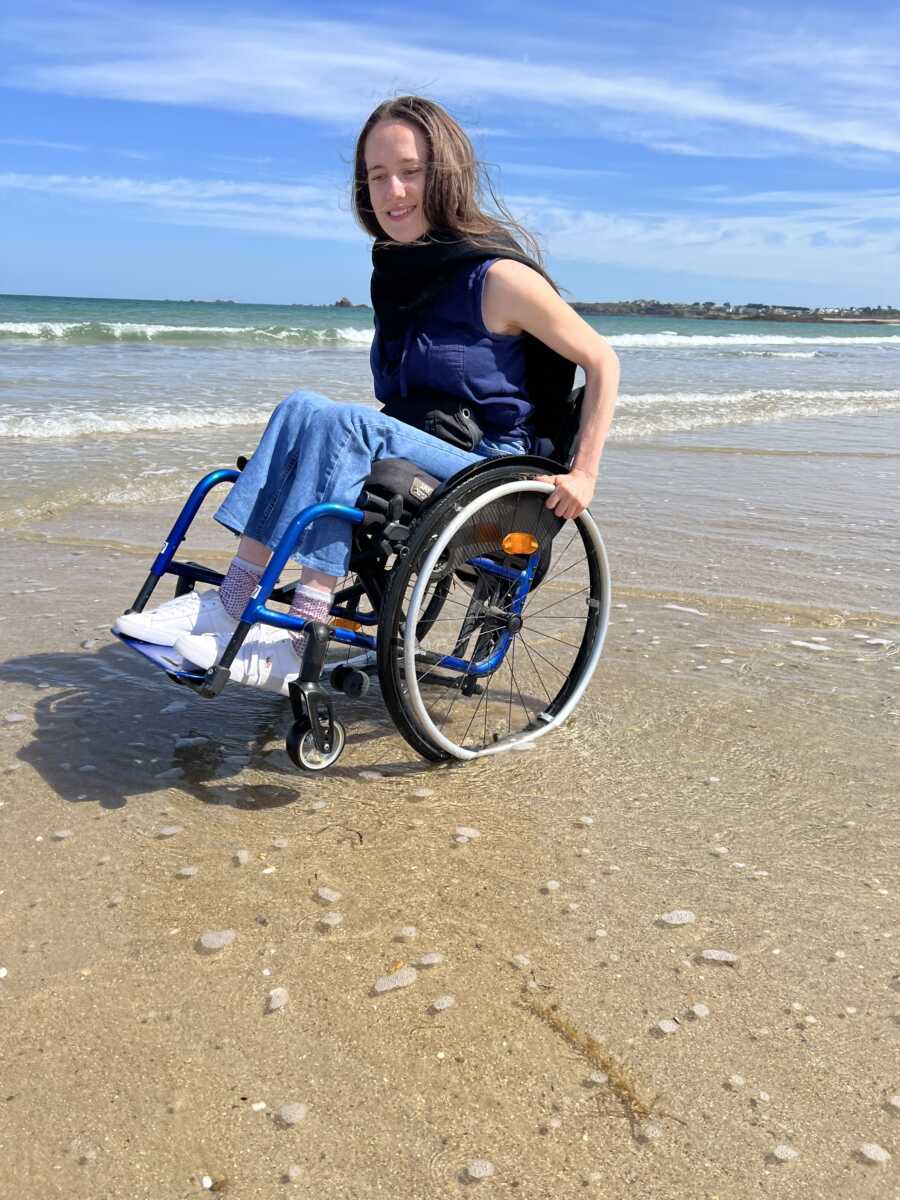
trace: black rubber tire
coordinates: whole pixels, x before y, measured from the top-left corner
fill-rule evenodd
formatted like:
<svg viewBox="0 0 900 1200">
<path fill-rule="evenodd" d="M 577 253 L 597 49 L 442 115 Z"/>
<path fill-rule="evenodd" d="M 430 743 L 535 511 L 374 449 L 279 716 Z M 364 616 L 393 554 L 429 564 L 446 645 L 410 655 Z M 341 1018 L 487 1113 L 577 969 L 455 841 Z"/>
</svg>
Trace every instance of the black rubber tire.
<svg viewBox="0 0 900 1200">
<path fill-rule="evenodd" d="M 341 663 L 333 668 L 329 676 L 329 683 L 332 688 L 337 691 L 343 691 L 349 667 L 348 669 L 345 664 Z"/>
<path fill-rule="evenodd" d="M 489 470 L 439 496 L 418 521 L 408 543 L 408 553 L 396 563 L 391 571 L 379 622 L 379 634 L 377 647 L 379 681 L 386 706 L 398 730 L 407 742 L 420 756 L 434 762 L 452 761 L 453 756 L 433 742 L 418 725 L 405 700 L 405 687 L 396 651 L 402 641 L 400 627 L 404 617 L 402 605 L 410 579 L 453 515 L 479 495 L 502 484 L 517 480 L 529 480 L 546 473 L 546 467 L 505 464 L 500 460 Z"/>
<path fill-rule="evenodd" d="M 314 771 L 322 771 L 333 765 L 341 755 L 345 746 L 346 738 L 345 730 L 341 722 L 334 720 L 333 725 L 335 743 L 331 751 L 323 760 L 318 756 L 312 736 L 312 728 L 306 717 L 291 723 L 286 736 L 286 750 L 294 765 L 303 770 Z"/>
</svg>

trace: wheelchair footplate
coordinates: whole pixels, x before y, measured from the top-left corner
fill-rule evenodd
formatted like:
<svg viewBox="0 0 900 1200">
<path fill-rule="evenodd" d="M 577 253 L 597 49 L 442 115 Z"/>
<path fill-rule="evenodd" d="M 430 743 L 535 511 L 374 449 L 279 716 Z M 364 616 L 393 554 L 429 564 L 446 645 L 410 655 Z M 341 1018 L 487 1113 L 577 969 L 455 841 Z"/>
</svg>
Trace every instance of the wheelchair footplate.
<svg viewBox="0 0 900 1200">
<path fill-rule="evenodd" d="M 136 639 L 113 630 L 114 635 L 123 643 L 166 672 L 169 677 L 186 684 L 202 684 L 208 673 L 179 654 L 173 646 L 164 646 Z"/>
</svg>

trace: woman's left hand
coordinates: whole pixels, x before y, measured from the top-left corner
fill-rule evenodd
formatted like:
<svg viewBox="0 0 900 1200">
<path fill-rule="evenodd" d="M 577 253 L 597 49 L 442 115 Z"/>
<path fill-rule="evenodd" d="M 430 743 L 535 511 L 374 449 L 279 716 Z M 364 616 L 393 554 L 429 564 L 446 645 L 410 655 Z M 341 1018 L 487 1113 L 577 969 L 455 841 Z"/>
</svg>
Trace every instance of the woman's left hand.
<svg viewBox="0 0 900 1200">
<path fill-rule="evenodd" d="M 580 469 L 576 468 L 569 472 L 555 475 L 546 475 L 537 477 L 539 481 L 554 485 L 554 491 L 547 497 L 546 506 L 555 512 L 557 516 L 563 519 L 571 519 L 576 517 L 587 508 L 594 494 L 596 477 Z"/>
</svg>

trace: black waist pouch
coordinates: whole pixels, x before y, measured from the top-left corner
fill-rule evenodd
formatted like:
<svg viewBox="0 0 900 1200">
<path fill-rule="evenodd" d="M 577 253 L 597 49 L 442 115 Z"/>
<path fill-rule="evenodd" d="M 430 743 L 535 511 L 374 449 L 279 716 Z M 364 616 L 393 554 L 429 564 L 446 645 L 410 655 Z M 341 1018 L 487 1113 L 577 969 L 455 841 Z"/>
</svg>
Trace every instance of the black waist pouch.
<svg viewBox="0 0 900 1200">
<path fill-rule="evenodd" d="M 474 415 L 472 409 L 453 397 L 441 397 L 429 396 L 425 401 L 398 398 L 385 405 L 382 411 L 387 415 L 421 430 L 460 449 L 473 452 L 483 438 L 484 432 Z"/>
</svg>

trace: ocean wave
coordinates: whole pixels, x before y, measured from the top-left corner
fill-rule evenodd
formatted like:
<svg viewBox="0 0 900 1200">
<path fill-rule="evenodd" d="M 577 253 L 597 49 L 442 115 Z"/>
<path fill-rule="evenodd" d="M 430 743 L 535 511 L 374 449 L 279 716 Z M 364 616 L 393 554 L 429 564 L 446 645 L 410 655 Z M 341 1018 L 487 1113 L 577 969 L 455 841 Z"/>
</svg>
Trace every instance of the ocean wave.
<svg viewBox="0 0 900 1200">
<path fill-rule="evenodd" d="M 97 413 L 92 411 L 49 413 L 45 415 L 14 415 L 0 417 L 0 437 L 33 441 L 66 440 L 100 434 L 112 435 L 150 433 L 176 433 L 209 429 L 261 425 L 267 420 L 272 409 L 268 407 L 255 409 L 209 410 L 190 408 L 175 408 L 155 413 L 140 407 L 128 412 Z"/>
<path fill-rule="evenodd" d="M 232 326 L 191 326 L 94 321 L 90 322 L 0 322 L 0 339 L 20 339 L 88 345 L 114 343 L 151 343 L 182 345 L 219 343 L 226 342 L 248 345 L 295 345 L 303 347 L 369 348 L 373 337 L 372 329 L 343 326 L 330 326 L 325 328 Z"/>
<path fill-rule="evenodd" d="M 861 345 L 878 345 L 900 349 L 900 335 L 868 336 L 847 335 L 843 336 L 821 335 L 796 336 L 773 334 L 742 334 L 704 335 L 682 334 L 671 330 L 652 334 L 616 334 L 604 335 L 609 344 L 623 348 L 708 349 L 729 350 L 739 346 L 820 346 L 853 347 Z"/>
<path fill-rule="evenodd" d="M 768 423 L 803 418 L 818 418 L 900 411 L 900 391 L 870 389 L 817 391 L 790 388 L 719 393 L 687 392 L 623 394 L 619 397 L 614 433 L 618 436 L 629 437 L 682 432 L 727 425 Z"/>
<path fill-rule="evenodd" d="M 779 351 L 757 350 L 740 350 L 733 352 L 739 357 L 760 357 L 784 359 L 811 359 L 819 357 L 824 357 L 829 352 L 821 351 Z"/>
<path fill-rule="evenodd" d="M 672 392 L 622 393 L 619 398 L 614 433 L 621 436 L 684 431 L 716 425 L 785 420 L 797 417 L 824 417 L 900 410 L 900 391 L 883 389 L 823 390 L 785 388 L 781 389 L 747 389 L 730 392 L 676 391 Z M 173 407 L 157 412 L 138 405 L 134 409 L 103 412 L 70 409 L 42 414 L 8 414 L 0 417 L 0 438 L 42 443 L 100 436 L 179 434 L 245 427 L 262 428 L 272 411 L 268 404 L 257 407 L 221 408 Z"/>
</svg>

